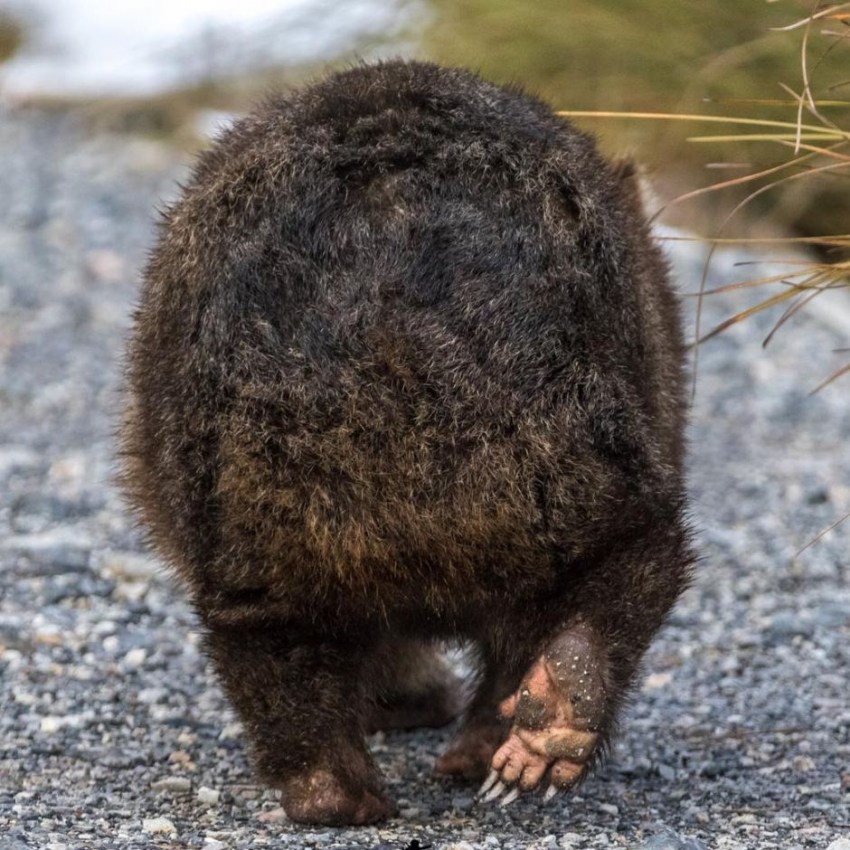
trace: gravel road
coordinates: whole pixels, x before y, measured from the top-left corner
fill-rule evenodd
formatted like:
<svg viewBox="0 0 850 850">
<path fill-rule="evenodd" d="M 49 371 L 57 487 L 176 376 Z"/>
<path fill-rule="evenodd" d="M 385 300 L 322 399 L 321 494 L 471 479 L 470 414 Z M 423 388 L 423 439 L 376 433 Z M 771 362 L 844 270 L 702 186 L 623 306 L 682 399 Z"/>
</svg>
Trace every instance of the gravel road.
<svg viewBox="0 0 850 850">
<path fill-rule="evenodd" d="M 152 209 L 174 194 L 182 156 L 155 142 L 87 134 L 73 115 L 0 108 L 0 672 L 0 849 L 76 850 L 80 848 L 428 848 L 642 848 L 648 850 L 781 847 L 850 850 L 850 595 L 847 541 L 850 521 L 796 558 L 794 554 L 819 530 L 850 510 L 850 410 L 847 379 L 810 398 L 808 391 L 842 362 L 832 349 L 850 345 L 850 311 L 840 296 L 783 330 L 765 352 L 760 344 L 775 315 L 740 326 L 702 347 L 692 427 L 691 486 L 702 561 L 700 576 L 648 656 L 645 679 L 625 719 L 623 734 L 611 763 L 575 795 L 546 805 L 532 796 L 506 810 L 473 804 L 472 788 L 433 779 L 429 769 L 452 730 L 376 736 L 371 743 L 402 813 L 386 826 L 353 830 L 305 829 L 288 824 L 272 794 L 253 784 L 239 729 L 201 653 L 192 612 L 142 545 L 111 482 L 120 357 L 141 264 L 153 234 Z M 691 242 L 669 241 L 683 290 L 698 284 L 703 250 Z M 723 251 L 712 264 L 712 286 L 761 271 L 734 265 L 753 258 Z M 721 296 L 706 301 L 706 327 L 730 313 L 746 296 Z"/>
</svg>

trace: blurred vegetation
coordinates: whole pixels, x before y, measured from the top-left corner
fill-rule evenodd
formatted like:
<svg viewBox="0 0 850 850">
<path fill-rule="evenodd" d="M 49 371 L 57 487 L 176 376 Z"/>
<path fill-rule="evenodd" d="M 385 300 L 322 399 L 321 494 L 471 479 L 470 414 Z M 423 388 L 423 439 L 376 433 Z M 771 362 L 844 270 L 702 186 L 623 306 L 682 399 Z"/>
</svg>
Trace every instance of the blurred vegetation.
<svg viewBox="0 0 850 850">
<path fill-rule="evenodd" d="M 815 0 L 750 0 L 696 5 L 658 0 L 534 0 L 374 0 L 392 5 L 400 25 L 392 32 L 363 38 L 345 54 L 307 66 L 268 67 L 248 73 L 228 74 L 226 63 L 200 63 L 209 73 L 190 76 L 183 88 L 148 97 L 121 97 L 75 100 L 74 105 L 100 129 L 145 133 L 193 147 L 204 142 L 197 116 L 201 110 L 244 112 L 266 92 L 295 85 L 316 74 L 358 59 L 402 52 L 470 68 L 497 82 L 518 82 L 559 109 L 574 111 L 697 113 L 797 122 L 798 100 L 790 93 L 803 90 L 800 33 L 777 30 L 812 12 Z M 655 193 L 665 202 L 686 191 L 739 177 L 742 181 L 726 190 L 700 194 L 696 202 L 677 205 L 669 221 L 706 232 L 754 188 L 746 176 L 786 164 L 794 133 L 753 138 L 761 128 L 731 127 L 680 121 L 585 117 L 576 121 L 596 134 L 608 154 L 633 154 L 646 169 Z M 808 169 L 807 180 L 785 180 L 777 189 L 757 194 L 734 220 L 735 236 L 844 234 L 850 217 L 850 175 L 845 168 L 817 170 L 817 157 L 789 168 L 793 173 Z M 846 61 L 850 32 L 847 20 L 821 20 L 807 32 L 812 99 L 817 101 L 824 121 L 835 121 L 846 128 L 850 105 L 850 64 Z M 23 34 L 20 26 L 0 16 L 0 59 L 18 47 Z M 692 137 L 715 135 L 721 138 L 697 144 Z M 69 100 L 57 97 L 54 106 L 66 109 Z"/>
<path fill-rule="evenodd" d="M 23 44 L 25 39 L 25 29 L 23 23 L 0 8 L 0 64 L 7 61 L 15 55 Z"/>
<path fill-rule="evenodd" d="M 493 81 L 518 81 L 562 110 L 706 113 L 796 121 L 798 104 L 781 85 L 800 91 L 802 68 L 799 36 L 775 30 L 811 13 L 814 3 L 795 0 L 688 4 L 657 0 L 571 0 L 536 0 L 430 0 L 435 13 L 423 37 L 423 53 L 440 61 L 473 67 Z M 597 134 L 608 153 L 632 152 L 649 169 L 654 187 L 665 197 L 717 181 L 719 170 L 727 177 L 768 168 L 786 161 L 789 152 L 776 137 L 759 140 L 725 138 L 711 148 L 686 141 L 698 130 L 717 133 L 716 128 L 680 122 L 584 119 L 577 122 Z M 844 232 L 850 219 L 850 186 L 847 171 L 824 171 L 808 180 L 789 183 L 779 191 L 758 196 L 750 206 L 749 229 L 787 231 L 803 235 Z M 815 96 L 826 114 L 846 111 L 850 103 L 834 103 L 843 93 L 850 99 L 850 68 L 846 50 L 835 50 L 838 40 L 850 38 L 846 22 L 836 21 L 810 29 L 809 62 L 817 68 Z M 729 209 L 732 194 L 702 196 L 700 204 L 676 208 L 676 222 L 703 226 Z"/>
</svg>

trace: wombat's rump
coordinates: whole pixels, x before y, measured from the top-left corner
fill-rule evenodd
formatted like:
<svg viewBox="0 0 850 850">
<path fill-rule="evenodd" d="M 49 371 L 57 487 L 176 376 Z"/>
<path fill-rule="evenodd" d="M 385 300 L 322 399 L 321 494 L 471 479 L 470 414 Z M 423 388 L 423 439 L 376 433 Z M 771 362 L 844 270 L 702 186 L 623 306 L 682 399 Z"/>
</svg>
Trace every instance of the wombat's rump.
<svg viewBox="0 0 850 850">
<path fill-rule="evenodd" d="M 123 434 L 126 487 L 156 545 L 188 587 L 206 630 L 209 653 L 242 720 L 262 779 L 282 790 L 284 807 L 293 819 L 329 823 L 366 823 L 392 813 L 362 735 L 378 727 L 447 722 L 457 710 L 453 681 L 430 643 L 455 636 L 476 645 L 482 673 L 462 731 L 436 769 L 473 778 L 491 773 L 488 797 L 511 787 L 534 789 L 547 775 L 556 789 L 582 778 L 602 750 L 647 645 L 687 581 L 692 558 L 683 517 L 683 353 L 675 298 L 643 217 L 631 170 L 603 162 L 589 138 L 533 98 L 433 64 L 396 61 L 353 69 L 268 103 L 229 130 L 202 158 L 180 200 L 166 212 L 161 238 L 148 265 L 129 353 L 129 398 Z"/>
</svg>

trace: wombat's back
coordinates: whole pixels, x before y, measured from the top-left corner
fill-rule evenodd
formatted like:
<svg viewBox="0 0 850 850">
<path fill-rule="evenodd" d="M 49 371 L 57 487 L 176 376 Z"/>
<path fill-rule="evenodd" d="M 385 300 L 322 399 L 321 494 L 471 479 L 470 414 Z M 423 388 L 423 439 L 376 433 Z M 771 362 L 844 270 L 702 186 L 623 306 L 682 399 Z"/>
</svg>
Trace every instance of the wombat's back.
<svg viewBox="0 0 850 850">
<path fill-rule="evenodd" d="M 292 607 L 329 599 L 383 611 L 414 601 L 443 613 L 484 600 L 497 587 L 541 586 L 567 564 L 665 517 L 680 494 L 682 357 L 675 305 L 659 255 L 648 234 L 630 177 L 603 163 L 589 138 L 527 96 L 487 84 L 465 72 L 419 63 L 392 62 L 339 74 L 290 97 L 277 99 L 237 124 L 204 156 L 182 198 L 166 215 L 163 234 L 147 270 L 130 356 L 131 402 L 125 428 L 127 486 L 159 546 L 210 609 Z"/>
</svg>

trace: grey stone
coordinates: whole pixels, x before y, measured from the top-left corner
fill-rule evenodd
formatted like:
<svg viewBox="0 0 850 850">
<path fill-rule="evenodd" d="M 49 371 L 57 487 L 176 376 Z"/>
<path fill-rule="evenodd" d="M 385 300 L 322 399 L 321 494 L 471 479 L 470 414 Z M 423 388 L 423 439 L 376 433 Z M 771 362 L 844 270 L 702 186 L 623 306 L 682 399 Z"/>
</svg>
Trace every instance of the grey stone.
<svg viewBox="0 0 850 850">
<path fill-rule="evenodd" d="M 704 845 L 694 839 L 683 838 L 678 835 L 672 830 L 664 828 L 647 839 L 638 846 L 638 850 L 705 850 Z"/>
</svg>

